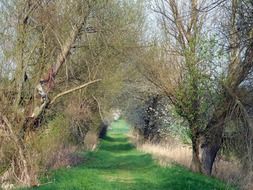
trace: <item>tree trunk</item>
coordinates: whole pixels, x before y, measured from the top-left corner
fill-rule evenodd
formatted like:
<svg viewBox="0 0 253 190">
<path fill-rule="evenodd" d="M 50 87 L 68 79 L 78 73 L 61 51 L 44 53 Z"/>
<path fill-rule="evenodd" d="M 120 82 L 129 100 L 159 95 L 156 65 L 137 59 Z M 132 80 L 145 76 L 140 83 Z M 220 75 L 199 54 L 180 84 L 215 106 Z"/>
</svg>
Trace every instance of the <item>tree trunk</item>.
<svg viewBox="0 0 253 190">
<path fill-rule="evenodd" d="M 201 163 L 199 151 L 200 143 L 199 135 L 197 133 L 193 133 L 192 136 L 192 160 L 191 165 L 190 167 L 192 171 L 197 172 L 201 172 Z"/>
<path fill-rule="evenodd" d="M 13 127 L 9 121 L 6 116 L 5 116 L 0 113 L 1 118 L 4 122 L 6 127 L 7 127 L 10 137 L 16 145 L 17 149 L 18 149 L 19 169 L 20 170 L 22 174 L 21 175 L 20 180 L 23 184 L 27 186 L 31 186 L 33 180 L 31 174 L 30 176 L 29 165 L 27 162 L 27 160 L 25 152 L 25 146 L 22 140 L 17 136 L 13 130 Z"/>
<path fill-rule="evenodd" d="M 211 175 L 212 171 L 213 164 L 215 160 L 217 154 L 222 144 L 222 137 L 224 129 L 226 115 L 226 111 L 222 110 L 225 109 L 222 107 L 220 111 L 216 112 L 218 114 L 215 114 L 208 124 L 204 135 L 203 142 L 201 146 L 201 150 L 202 154 L 201 156 L 202 168 L 202 173 L 209 175 Z"/>
<path fill-rule="evenodd" d="M 224 124 L 226 115 L 226 111 L 222 108 L 224 107 L 219 107 L 220 110 L 216 110 L 215 114 L 214 115 L 207 125 L 205 131 L 201 133 L 197 130 L 199 128 L 194 128 L 196 129 L 192 131 L 192 149 L 193 153 L 192 158 L 191 169 L 196 172 L 200 172 L 207 175 L 211 175 L 214 162 L 217 154 L 222 144 L 222 136 L 224 128 Z"/>
<path fill-rule="evenodd" d="M 199 172 L 207 175 L 211 175 L 214 162 L 217 154 L 221 146 L 222 135 L 218 134 L 217 135 L 215 138 L 217 140 L 210 141 L 209 138 L 204 137 L 206 136 L 200 136 L 196 138 L 197 139 L 192 142 L 192 157 L 191 170 L 195 172 Z"/>
<path fill-rule="evenodd" d="M 40 117 L 44 112 L 48 105 L 52 103 L 58 98 L 61 96 L 69 93 L 69 91 L 60 94 L 54 98 L 50 102 L 48 95 L 52 88 L 53 87 L 55 78 L 61 67 L 65 62 L 69 55 L 72 47 L 81 33 L 83 26 L 86 22 L 90 12 L 90 9 L 83 17 L 79 22 L 81 23 L 76 23 L 76 24 L 70 32 L 69 36 L 62 47 L 61 51 L 58 55 L 55 62 L 49 71 L 46 78 L 41 80 L 37 86 L 35 87 L 37 91 L 39 96 L 41 97 L 42 103 L 40 101 L 39 104 L 34 106 L 31 116 L 30 113 L 26 118 L 20 133 L 23 137 L 24 139 L 25 135 L 26 129 L 34 127 Z M 88 84 L 90 84 L 91 83 L 87 83 L 80 87 L 77 87 L 77 90 L 80 88 L 80 89 L 84 87 Z M 75 91 L 76 89 L 71 89 L 70 92 Z"/>
<path fill-rule="evenodd" d="M 202 163 L 201 167 L 201 171 L 203 174 L 210 175 L 212 174 L 212 170 L 215 159 L 218 152 L 220 148 L 221 143 L 209 143 L 211 144 L 207 144 L 201 147 L 202 152 L 201 159 L 201 163 Z"/>
</svg>

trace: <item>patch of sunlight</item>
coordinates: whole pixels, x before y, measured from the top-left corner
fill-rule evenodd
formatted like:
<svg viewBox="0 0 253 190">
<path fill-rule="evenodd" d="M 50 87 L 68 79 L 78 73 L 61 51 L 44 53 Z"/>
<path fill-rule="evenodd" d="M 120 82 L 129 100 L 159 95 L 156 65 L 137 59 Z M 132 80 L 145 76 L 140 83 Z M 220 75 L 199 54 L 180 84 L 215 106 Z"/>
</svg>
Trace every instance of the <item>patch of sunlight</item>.
<svg viewBox="0 0 253 190">
<path fill-rule="evenodd" d="M 125 134 L 129 132 L 130 127 L 125 120 L 120 119 L 116 121 L 115 121 L 110 125 L 109 130 L 109 134 Z"/>
<path fill-rule="evenodd" d="M 121 172 L 113 173 L 109 173 L 100 175 L 103 179 L 107 181 L 112 182 L 124 183 L 131 184 L 135 183 L 135 181 L 133 177 L 132 176 L 129 171 L 119 171 Z"/>
</svg>

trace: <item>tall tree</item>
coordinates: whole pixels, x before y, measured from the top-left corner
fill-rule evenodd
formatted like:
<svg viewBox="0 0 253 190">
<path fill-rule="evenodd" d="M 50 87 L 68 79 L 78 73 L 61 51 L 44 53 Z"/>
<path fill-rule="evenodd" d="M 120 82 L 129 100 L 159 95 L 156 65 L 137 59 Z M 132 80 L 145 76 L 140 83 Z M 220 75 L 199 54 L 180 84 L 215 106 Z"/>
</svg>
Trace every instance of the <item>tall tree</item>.
<svg viewBox="0 0 253 190">
<path fill-rule="evenodd" d="M 176 110 L 182 117 L 188 121 L 191 132 L 193 155 L 191 167 L 194 171 L 198 171 L 210 175 L 214 161 L 218 152 L 222 145 L 222 138 L 225 126 L 225 119 L 233 112 L 235 107 L 240 110 L 240 113 L 246 113 L 236 94 L 251 72 L 252 66 L 252 57 L 251 30 L 247 24 L 248 20 L 241 27 L 240 22 L 239 10 L 250 6 L 250 2 L 232 0 L 228 2 L 220 1 L 213 2 L 211 7 L 206 1 L 191 0 L 186 2 L 182 1 L 166 0 L 168 1 L 157 1 L 157 6 L 155 11 L 161 15 L 161 21 L 163 30 L 165 45 L 161 47 L 165 49 L 165 53 L 159 53 L 159 57 L 152 60 L 154 64 L 148 67 L 146 75 L 151 81 L 161 88 L 170 99 Z M 229 49 L 228 59 L 223 59 L 222 61 L 226 60 L 223 67 L 214 68 L 215 59 L 214 55 L 217 50 L 212 48 L 216 46 L 211 40 L 209 44 L 209 49 L 204 51 L 214 56 L 210 59 L 206 59 L 205 53 L 202 52 L 205 47 L 205 35 L 207 27 L 204 23 L 205 20 L 208 24 L 207 15 L 212 8 L 225 6 L 230 14 L 226 15 L 228 19 L 218 21 L 225 23 L 226 27 L 226 37 Z M 217 72 L 219 75 L 213 75 L 212 72 Z M 227 55 L 226 51 L 221 54 Z M 242 116 L 237 116 L 238 120 Z"/>
<path fill-rule="evenodd" d="M 195 0 L 185 2 L 185 1 L 168 0 L 166 1 L 157 1 L 157 5 L 154 10 L 156 12 L 161 16 L 161 25 L 163 29 L 164 38 L 163 38 L 165 46 L 161 46 L 166 50 L 157 58 L 154 58 L 154 66 L 149 67 L 147 77 L 154 83 L 163 90 L 177 110 L 178 114 L 188 121 L 189 127 L 191 132 L 191 136 L 193 153 L 191 168 L 195 171 L 203 171 L 201 161 L 199 156 L 200 136 L 203 129 L 204 119 L 205 115 L 208 110 L 208 106 L 206 106 L 206 101 L 209 97 L 207 95 L 209 91 L 208 87 L 211 84 L 208 84 L 209 78 L 207 74 L 208 69 L 204 70 L 204 65 L 206 62 L 199 52 L 201 46 L 203 33 L 203 23 L 205 20 L 206 13 L 202 13 L 198 11 L 204 6 L 204 2 Z"/>
<path fill-rule="evenodd" d="M 222 80 L 220 85 L 221 97 L 216 106 L 211 119 L 209 121 L 203 134 L 203 141 L 201 146 L 202 152 L 202 161 L 206 171 L 211 172 L 213 163 L 218 152 L 222 145 L 222 140 L 227 118 L 231 119 L 231 115 L 233 116 L 233 120 L 241 120 L 242 126 L 239 127 L 248 128 L 249 133 L 247 140 L 251 146 L 247 148 L 252 149 L 252 123 L 249 121 L 249 117 L 246 109 L 242 102 L 244 98 L 238 94 L 241 90 L 242 86 L 248 86 L 247 83 L 248 78 L 252 73 L 253 62 L 252 29 L 250 25 L 251 20 L 245 19 L 251 17 L 248 10 L 252 8 L 252 4 L 247 1 L 231 0 L 226 6 L 229 11 L 228 19 L 225 25 L 226 36 L 228 41 L 229 52 L 228 69 L 224 79 Z M 251 154 L 248 162 L 249 163 L 251 162 L 252 156 Z"/>
<path fill-rule="evenodd" d="M 36 183 L 36 177 L 33 173 L 29 161 L 30 160 L 28 150 L 25 143 L 26 139 L 27 131 L 37 126 L 47 107 L 55 101 L 59 97 L 67 94 L 98 81 L 98 79 L 87 83 L 59 94 L 51 99 L 49 93 L 52 92 L 56 77 L 65 62 L 70 54 L 72 47 L 77 41 L 86 25 L 93 8 L 97 2 L 91 1 L 79 1 L 68 5 L 68 9 L 73 11 L 75 18 L 68 18 L 67 23 L 61 22 L 65 25 L 66 33 L 66 38 L 55 53 L 55 60 L 50 64 L 42 62 L 39 64 L 32 59 L 37 59 L 41 62 L 45 53 L 37 54 L 37 50 L 46 51 L 47 39 L 43 38 L 46 32 L 46 28 L 52 25 L 39 22 L 39 16 L 46 16 L 44 15 L 38 15 L 36 11 L 41 9 L 52 14 L 51 8 L 55 9 L 54 17 L 62 18 L 60 12 L 62 7 L 57 8 L 57 4 L 50 1 L 36 1 L 28 0 L 21 3 L 17 3 L 15 7 L 10 7 L 15 9 L 17 15 L 16 19 L 17 25 L 14 29 L 13 33 L 9 34 L 17 37 L 13 44 L 15 50 L 12 62 L 14 68 L 14 72 L 8 74 L 13 78 L 14 89 L 1 91 L 1 97 L 4 107 L 9 109 L 1 109 L 0 115 L 3 130 L 8 134 L 14 143 L 18 151 L 14 162 L 14 172 L 20 171 L 18 176 L 20 181 L 24 184 L 29 186 Z M 45 67 L 49 67 L 49 70 L 45 76 Z M 40 35 L 44 40 L 42 44 L 39 43 L 41 39 Z M 54 31 L 57 39 L 59 34 Z M 10 80 L 7 85 L 12 85 Z M 32 75 L 36 73 L 41 76 Z"/>
<path fill-rule="evenodd" d="M 142 12 L 137 9 L 141 8 L 141 2 L 130 2 L 99 0 L 58 1 L 44 0 L 8 1 L 2 0 L 0 6 L 4 10 L 2 14 L 11 20 L 10 25 L 1 20 L 6 28 L 2 27 L 1 50 L 3 54 L 1 58 L 1 76 L 0 86 L 2 90 L 0 94 L 0 100 L 3 105 L 0 109 L 0 136 L 4 135 L 3 142 L 0 146 L 0 150 L 9 148 L 7 144 L 13 149 L 14 154 L 10 156 L 7 150 L 4 159 L 6 167 L 0 167 L 0 174 L 2 171 L 12 172 L 13 176 L 17 176 L 17 181 L 25 185 L 29 186 L 38 184 L 36 171 L 33 171 L 32 148 L 31 141 L 42 129 L 41 125 L 45 124 L 48 115 L 63 114 L 62 112 L 74 104 L 76 113 L 71 113 L 74 119 L 78 118 L 78 114 L 85 105 L 90 106 L 89 111 L 94 115 L 93 119 L 100 115 L 102 121 L 104 117 L 104 108 L 109 109 L 113 101 L 113 97 L 120 88 L 121 74 L 132 55 L 136 53 L 132 48 L 138 45 L 141 32 L 141 24 Z M 73 97 L 73 101 L 69 100 L 67 95 L 73 92 L 78 92 Z M 97 83 L 96 87 L 88 89 L 84 87 Z M 6 64 L 10 62 L 10 68 Z M 8 44 L 11 48 L 7 49 Z"/>
</svg>

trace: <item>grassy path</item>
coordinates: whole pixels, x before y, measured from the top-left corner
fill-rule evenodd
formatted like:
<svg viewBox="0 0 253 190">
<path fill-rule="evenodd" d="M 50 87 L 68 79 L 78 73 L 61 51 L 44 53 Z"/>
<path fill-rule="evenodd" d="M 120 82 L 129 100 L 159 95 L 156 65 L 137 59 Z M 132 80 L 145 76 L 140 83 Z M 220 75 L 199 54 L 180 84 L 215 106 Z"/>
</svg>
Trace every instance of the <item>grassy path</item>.
<svg viewBox="0 0 253 190">
<path fill-rule="evenodd" d="M 40 187 L 38 189 L 50 190 L 48 189 L 57 190 L 57 189 L 64 190 L 171 190 L 203 190 L 226 189 L 230 189 L 221 182 L 215 179 L 192 173 L 184 168 L 178 166 L 174 166 L 167 168 L 160 167 L 152 160 L 151 156 L 137 151 L 132 144 L 130 144 L 126 136 L 127 130 L 127 124 L 123 121 L 119 121 L 112 124 L 112 129 L 109 133 L 107 138 L 101 142 L 98 150 L 94 152 L 85 153 L 86 162 L 82 165 L 68 169 L 61 169 L 53 172 L 51 177 L 54 182 Z"/>
</svg>

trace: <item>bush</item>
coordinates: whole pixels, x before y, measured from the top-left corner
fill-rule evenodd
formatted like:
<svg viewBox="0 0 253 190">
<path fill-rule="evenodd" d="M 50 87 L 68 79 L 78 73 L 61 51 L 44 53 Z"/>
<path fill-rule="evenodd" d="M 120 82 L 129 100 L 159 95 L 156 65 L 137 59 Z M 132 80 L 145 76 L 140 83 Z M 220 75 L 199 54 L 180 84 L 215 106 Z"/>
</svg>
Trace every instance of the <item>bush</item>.
<svg viewBox="0 0 253 190">
<path fill-rule="evenodd" d="M 44 170 L 44 167 L 45 168 L 49 169 L 53 162 L 54 161 L 51 161 L 56 159 L 54 158 L 62 148 L 67 146 L 69 143 L 70 138 L 69 135 L 69 121 L 62 115 L 57 115 L 53 120 L 49 121 L 47 125 L 40 132 L 40 134 L 35 136 L 32 140 L 34 147 L 40 156 L 39 157 L 40 159 L 39 164 L 41 169 Z"/>
<path fill-rule="evenodd" d="M 95 150 L 96 147 L 98 143 L 98 137 L 97 133 L 93 131 L 89 131 L 85 137 L 83 144 L 84 143 L 85 150 L 93 150 L 91 151 Z"/>
<path fill-rule="evenodd" d="M 128 112 L 126 115 L 128 121 L 135 129 L 134 131 L 139 133 L 139 135 L 143 136 L 143 141 L 151 141 L 154 143 L 158 143 L 162 140 L 166 138 L 168 135 L 181 140 L 187 144 L 191 143 L 189 130 L 186 123 L 184 121 L 175 111 L 173 107 L 169 103 L 169 99 L 161 95 L 153 95 L 148 97 L 145 101 L 135 107 L 132 107 L 132 110 L 128 110 Z"/>
</svg>

